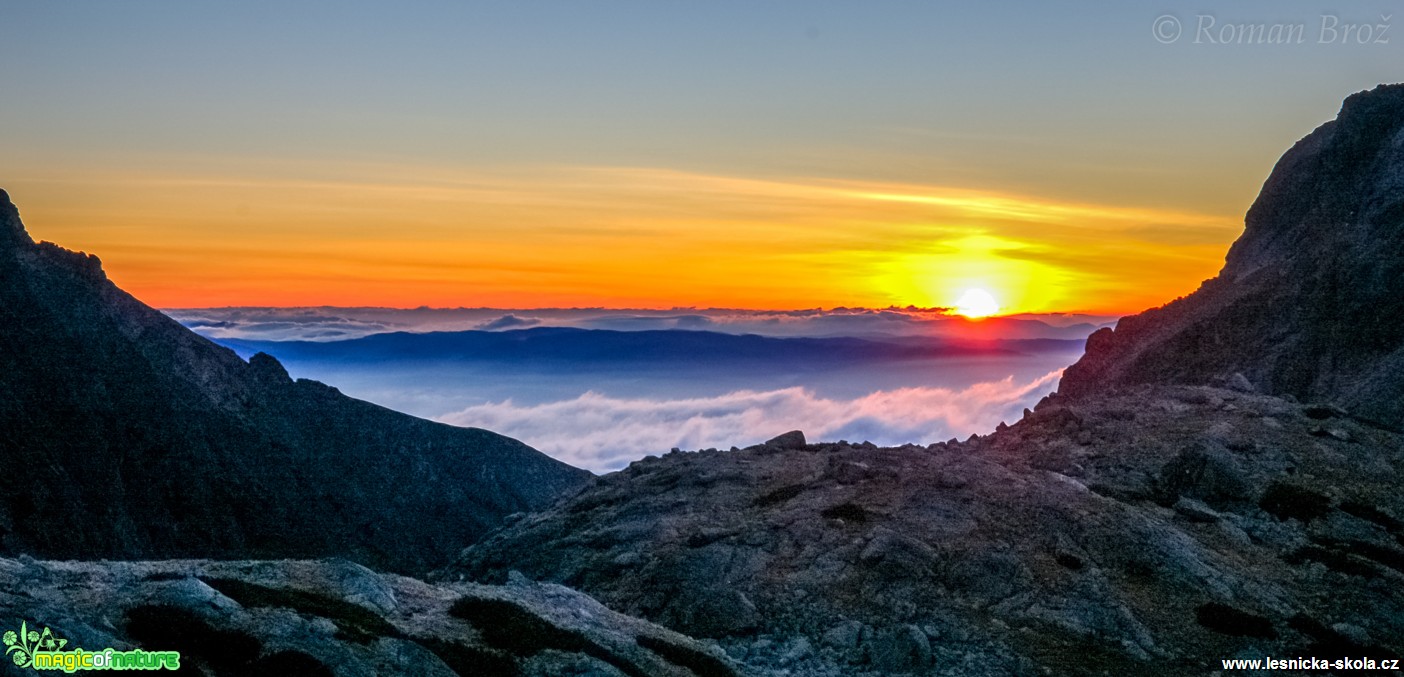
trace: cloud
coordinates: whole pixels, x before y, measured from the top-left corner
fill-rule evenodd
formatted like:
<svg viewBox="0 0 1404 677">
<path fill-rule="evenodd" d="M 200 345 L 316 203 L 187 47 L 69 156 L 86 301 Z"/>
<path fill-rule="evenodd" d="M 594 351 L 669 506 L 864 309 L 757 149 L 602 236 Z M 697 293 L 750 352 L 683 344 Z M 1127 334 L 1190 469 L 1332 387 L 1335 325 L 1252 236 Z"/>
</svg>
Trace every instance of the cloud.
<svg viewBox="0 0 1404 677">
<path fill-rule="evenodd" d="M 878 391 L 853 399 L 830 399 L 799 387 L 768 391 L 739 391 L 715 397 L 664 400 L 615 398 L 590 391 L 574 399 L 524 406 L 510 400 L 479 405 L 439 417 L 441 422 L 492 430 L 518 439 L 568 463 L 598 472 L 617 470 L 634 460 L 674 448 L 693 449 L 752 445 L 791 429 L 801 429 L 812 441 L 870 441 L 882 445 L 919 444 L 991 431 L 1000 422 L 1016 420 L 1025 408 L 1055 388 L 1062 370 L 1056 370 L 1026 383 L 1015 383 L 1013 376 L 960 389 L 921 387 Z"/>
<path fill-rule="evenodd" d="M 596 317 L 583 318 L 575 322 L 575 326 L 583 328 L 634 331 L 679 329 L 698 330 L 713 330 L 725 331 L 727 327 L 713 327 L 716 323 L 712 318 L 699 314 L 674 315 L 670 314 L 631 314 L 624 312 L 616 312 Z"/>
<path fill-rule="evenodd" d="M 526 317 L 521 317 L 511 314 L 507 314 L 500 317 L 477 326 L 476 329 L 486 331 L 501 330 L 519 328 L 532 326 L 540 324 L 541 320 L 536 318 Z"/>
<path fill-rule="evenodd" d="M 207 309 L 167 309 L 165 313 L 188 328 L 212 339 L 292 340 L 333 340 L 355 338 L 394 330 L 396 326 L 376 319 L 353 317 L 355 309 L 276 308 L 211 308 Z"/>
<path fill-rule="evenodd" d="M 427 308 L 405 309 L 363 307 L 269 308 L 236 308 L 168 309 L 164 312 L 191 329 L 213 339 L 294 340 L 326 340 L 349 339 L 391 331 L 424 332 L 519 329 L 534 326 L 567 327 L 629 331 L 682 329 L 784 337 L 868 336 L 929 337 L 1021 338 L 1083 339 L 1090 331 L 1088 325 L 1101 324 L 1112 318 L 1084 315 L 1028 315 L 986 321 L 973 326 L 962 318 L 947 316 L 942 308 L 847 308 L 788 310 L 757 310 L 714 308 L 631 309 L 561 308 Z"/>
</svg>

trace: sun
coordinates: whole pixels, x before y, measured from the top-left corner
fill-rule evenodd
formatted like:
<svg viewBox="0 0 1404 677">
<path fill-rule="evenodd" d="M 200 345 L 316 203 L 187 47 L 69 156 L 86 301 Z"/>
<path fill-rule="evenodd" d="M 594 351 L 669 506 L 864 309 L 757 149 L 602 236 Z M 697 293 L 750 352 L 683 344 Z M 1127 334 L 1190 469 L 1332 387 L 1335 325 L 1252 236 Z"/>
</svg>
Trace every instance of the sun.
<svg viewBox="0 0 1404 677">
<path fill-rule="evenodd" d="M 955 313 L 972 319 L 992 316 L 999 312 L 1000 306 L 994 297 L 987 290 L 976 288 L 966 290 L 956 302 Z"/>
</svg>

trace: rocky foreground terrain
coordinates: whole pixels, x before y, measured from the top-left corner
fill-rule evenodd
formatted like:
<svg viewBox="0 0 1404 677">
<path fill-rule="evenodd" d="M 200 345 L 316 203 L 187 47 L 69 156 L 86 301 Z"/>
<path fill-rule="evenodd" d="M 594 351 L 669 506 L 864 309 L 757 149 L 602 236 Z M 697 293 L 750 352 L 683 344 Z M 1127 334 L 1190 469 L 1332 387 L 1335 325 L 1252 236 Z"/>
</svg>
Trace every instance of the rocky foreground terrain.
<svg viewBox="0 0 1404 677">
<path fill-rule="evenodd" d="M 803 444 L 798 435 L 739 451 L 676 453 L 635 463 L 546 512 L 530 515 L 468 550 L 446 579 L 498 580 L 510 569 L 589 592 L 611 607 L 702 637 L 718 638 L 733 657 L 761 672 L 785 670 L 806 674 L 1199 674 L 1218 669 L 1217 658 L 1304 655 L 1398 655 L 1404 630 L 1404 512 L 1404 438 L 1335 409 L 1238 391 L 1184 386 L 1144 388 L 1113 396 L 1070 401 L 1051 397 L 1022 420 L 988 437 L 889 450 L 841 443 Z"/>
<path fill-rule="evenodd" d="M 427 677 L 482 676 L 613 675 L 675 677 L 739 675 L 721 651 L 660 627 L 615 613 L 584 595 L 562 587 L 517 579 L 502 587 L 467 584 L 431 585 L 411 578 L 377 573 L 346 560 L 272 561 L 57 562 L 0 558 L 0 617 L 15 624 L 0 629 L 17 632 L 24 617 L 27 629 L 63 639 L 63 649 L 181 651 L 179 674 L 290 677 L 412 675 Z M 33 669 L 16 667 L 8 657 L 0 671 L 17 675 L 35 675 Z"/>
<path fill-rule="evenodd" d="M 898 448 L 842 443 L 808 444 L 796 433 L 742 450 L 669 453 L 603 477 L 551 510 L 519 516 L 430 583 L 372 571 L 346 560 L 268 561 L 62 562 L 0 559 L 0 616 L 48 626 L 74 646 L 181 650 L 192 674 L 373 675 L 861 675 L 1216 674 L 1220 658 L 1278 656 L 1399 656 L 1404 627 L 1403 437 L 1336 408 L 1236 390 L 1191 386 L 1146 387 L 1096 399 L 1049 398 L 1019 421 L 983 438 Z"/>
</svg>

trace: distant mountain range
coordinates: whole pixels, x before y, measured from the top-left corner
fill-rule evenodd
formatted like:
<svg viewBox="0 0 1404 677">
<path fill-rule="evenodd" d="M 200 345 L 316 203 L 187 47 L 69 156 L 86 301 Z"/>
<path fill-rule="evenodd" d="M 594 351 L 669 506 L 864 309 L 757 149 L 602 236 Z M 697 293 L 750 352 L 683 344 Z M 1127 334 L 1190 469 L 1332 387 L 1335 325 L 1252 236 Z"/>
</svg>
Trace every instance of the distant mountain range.
<svg viewBox="0 0 1404 677">
<path fill-rule="evenodd" d="M 554 327 L 626 331 L 683 330 L 767 336 L 820 338 L 853 337 L 881 340 L 897 337 L 950 340 L 1025 339 L 1083 339 L 1091 332 L 1114 321 L 1114 317 L 1079 314 L 1027 314 L 972 320 L 931 308 L 845 308 L 788 310 L 706 309 L 668 309 L 544 308 L 521 309 L 475 308 L 268 307 L 166 308 L 165 313 L 205 336 L 215 339 L 284 341 L 299 340 L 327 341 L 353 339 L 384 332 L 454 332 L 470 330 L 501 331 L 539 327 Z"/>
<path fill-rule="evenodd" d="M 871 338 L 782 338 L 701 331 L 671 330 L 626 331 L 541 327 L 506 331 L 475 331 L 418 333 L 394 332 L 341 341 L 259 341 L 224 339 L 217 341 L 243 355 L 265 352 L 286 360 L 357 362 L 421 361 L 470 361 L 508 364 L 528 362 L 540 365 L 624 362 L 633 365 L 652 363 L 690 363 L 701 366 L 723 362 L 731 364 L 746 363 L 813 365 L 910 360 L 983 355 L 1006 356 L 1039 352 L 1080 350 L 1083 340 L 1021 339 L 978 341 L 903 337 Z"/>
<path fill-rule="evenodd" d="M 256 354 L 247 362 L 141 303 L 108 281 L 97 258 L 30 239 L 6 193 L 0 194 L 0 393 L 0 551 L 57 558 L 308 557 L 339 555 L 395 570 L 421 570 L 440 563 L 515 512 L 539 508 L 584 482 L 590 474 L 554 460 L 515 440 L 483 430 L 452 427 L 415 418 L 347 397 L 319 382 L 291 379 L 275 358 Z"/>
</svg>

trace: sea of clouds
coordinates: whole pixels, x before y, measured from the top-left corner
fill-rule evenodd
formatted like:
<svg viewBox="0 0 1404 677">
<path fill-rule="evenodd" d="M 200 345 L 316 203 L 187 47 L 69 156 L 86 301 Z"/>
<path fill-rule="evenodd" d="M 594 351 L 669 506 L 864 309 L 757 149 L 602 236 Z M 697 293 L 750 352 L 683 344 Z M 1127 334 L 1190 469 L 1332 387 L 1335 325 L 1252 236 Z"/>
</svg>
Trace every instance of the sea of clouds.
<svg viewBox="0 0 1404 677">
<path fill-rule="evenodd" d="M 937 309 L 908 308 L 787 310 L 675 309 L 668 310 L 432 308 L 228 308 L 167 310 L 168 315 L 214 340 L 315 341 L 349 340 L 383 332 L 508 331 L 554 326 L 621 331 L 673 329 L 773 336 L 778 338 L 847 336 L 900 341 L 963 339 L 1060 339 L 1067 345 L 965 357 L 959 355 L 890 363 L 843 358 L 816 364 L 749 364 L 712 356 L 704 363 L 684 356 L 668 364 L 543 362 L 530 355 L 496 361 L 451 361 L 298 359 L 265 342 L 258 348 L 277 355 L 294 376 L 324 381 L 355 397 L 453 425 L 480 427 L 513 437 L 568 463 L 597 472 L 615 471 L 638 459 L 670 450 L 745 447 L 798 428 L 812 441 L 868 441 L 885 446 L 921 444 L 991 432 L 1000 422 L 1012 422 L 1056 386 L 1064 367 L 1076 360 L 1080 341 L 1111 318 L 1082 315 L 1027 315 L 972 322 Z"/>
<path fill-rule="evenodd" d="M 677 449 L 725 448 L 755 444 L 791 429 L 803 430 L 810 441 L 868 441 L 889 447 L 911 442 L 922 444 L 991 431 L 1001 422 L 1017 421 L 1023 409 L 1056 388 L 1061 369 L 1023 383 L 1012 376 L 961 388 L 913 387 L 878 391 L 850 399 L 822 397 L 802 386 L 768 391 L 745 390 L 718 396 L 680 399 L 622 398 L 587 392 L 573 399 L 522 406 L 510 400 L 473 406 L 438 418 L 445 423 L 484 428 L 515 437 L 565 462 L 597 472 L 617 470 L 642 457 Z"/>
</svg>

